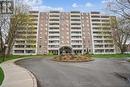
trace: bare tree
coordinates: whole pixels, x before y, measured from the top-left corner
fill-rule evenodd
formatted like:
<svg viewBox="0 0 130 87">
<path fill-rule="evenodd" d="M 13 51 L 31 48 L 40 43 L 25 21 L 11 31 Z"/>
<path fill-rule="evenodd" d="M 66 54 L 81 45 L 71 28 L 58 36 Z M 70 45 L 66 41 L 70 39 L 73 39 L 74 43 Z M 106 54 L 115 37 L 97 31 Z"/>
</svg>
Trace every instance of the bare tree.
<svg viewBox="0 0 130 87">
<path fill-rule="evenodd" d="M 130 0 L 106 0 L 108 1 L 107 4 L 107 9 L 112 12 L 115 13 L 116 17 L 117 15 L 117 18 L 113 17 L 111 19 L 111 25 L 113 29 L 113 35 L 112 35 L 115 42 L 115 45 L 119 48 L 121 53 L 123 54 L 127 49 L 127 45 L 126 44 L 128 40 L 130 37 Z"/>
<path fill-rule="evenodd" d="M 0 15 L 1 20 L 0 21 L 0 49 L 1 47 L 0 52 L 1 55 L 10 54 L 10 52 L 13 46 L 15 39 L 18 35 L 18 34 L 17 30 L 22 27 L 21 26 L 21 25 L 25 27 L 23 28 L 27 27 L 25 28 L 30 27 L 27 25 L 30 25 L 31 21 L 31 19 L 29 15 L 29 6 L 25 5 L 21 3 L 19 3 L 21 4 L 17 3 L 14 10 L 14 14 L 13 15 L 9 15 L 5 16 L 6 15 Z M 7 48 L 6 46 L 7 44 Z"/>
<path fill-rule="evenodd" d="M 108 1 L 107 4 L 107 9 L 112 12 L 116 14 L 121 16 L 122 17 L 126 19 L 129 19 L 130 21 L 130 0 L 106 0 Z"/>
<path fill-rule="evenodd" d="M 119 18 L 116 20 L 115 18 L 111 18 L 112 21 L 110 22 L 112 22 L 111 25 L 113 29 L 113 34 L 112 32 L 113 39 L 115 43 L 115 45 L 121 50 L 119 51 L 123 54 L 126 50 L 127 52 L 127 47 L 126 43 L 130 37 L 130 22 L 129 21 L 124 19 L 125 18 Z"/>
<path fill-rule="evenodd" d="M 9 22 L 10 17 L 9 13 L 8 15 L 6 14 L 7 15 L 3 14 L 0 14 L 0 53 L 3 54 L 5 52 L 3 51 L 5 47 L 5 42 L 7 38 L 8 35 L 9 25 L 10 20 Z"/>
</svg>

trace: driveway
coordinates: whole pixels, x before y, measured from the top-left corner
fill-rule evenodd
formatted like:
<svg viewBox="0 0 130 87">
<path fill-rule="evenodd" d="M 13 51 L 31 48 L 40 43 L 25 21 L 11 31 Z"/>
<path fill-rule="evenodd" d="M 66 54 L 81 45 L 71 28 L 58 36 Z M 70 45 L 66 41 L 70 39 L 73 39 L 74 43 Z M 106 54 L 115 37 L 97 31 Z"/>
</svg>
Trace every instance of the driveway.
<svg viewBox="0 0 130 87">
<path fill-rule="evenodd" d="M 36 77 L 38 81 L 38 87 L 130 87 L 130 86 L 129 82 L 124 79 L 121 78 L 114 73 L 125 73 L 129 74 L 130 72 L 130 63 L 124 62 L 121 61 L 123 60 L 105 59 L 96 59 L 95 61 L 79 63 L 71 63 L 59 62 L 51 61 L 50 59 L 38 58 L 33 58 L 31 59 L 26 59 L 18 61 L 16 63 L 21 66 L 26 68 L 33 73 Z"/>
</svg>

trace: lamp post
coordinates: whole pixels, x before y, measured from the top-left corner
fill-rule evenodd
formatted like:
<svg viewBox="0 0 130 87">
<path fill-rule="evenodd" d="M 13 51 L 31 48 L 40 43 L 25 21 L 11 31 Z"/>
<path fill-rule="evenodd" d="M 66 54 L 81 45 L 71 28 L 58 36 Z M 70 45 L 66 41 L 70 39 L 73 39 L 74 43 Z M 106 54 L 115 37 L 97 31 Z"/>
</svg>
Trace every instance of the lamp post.
<svg viewBox="0 0 130 87">
<path fill-rule="evenodd" d="M 7 50 L 8 44 L 5 44 L 5 49 L 4 47 L 5 51 L 4 53 L 3 62 L 4 62 L 6 58 Z"/>
</svg>

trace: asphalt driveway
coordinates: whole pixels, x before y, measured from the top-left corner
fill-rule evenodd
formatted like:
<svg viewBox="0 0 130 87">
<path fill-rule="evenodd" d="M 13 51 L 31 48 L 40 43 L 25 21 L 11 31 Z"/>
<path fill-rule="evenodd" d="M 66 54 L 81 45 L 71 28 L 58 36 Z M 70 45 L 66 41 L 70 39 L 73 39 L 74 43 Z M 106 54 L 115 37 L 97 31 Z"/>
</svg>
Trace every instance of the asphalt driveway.
<svg viewBox="0 0 130 87">
<path fill-rule="evenodd" d="M 124 73 L 129 75 L 130 71 L 130 63 L 124 62 L 121 61 L 123 60 L 105 59 L 96 59 L 96 60 L 91 62 L 77 63 L 68 63 L 51 61 L 50 59 L 37 58 L 33 58 L 31 59 L 26 59 L 18 61 L 16 63 L 21 66 L 26 68 L 33 73 L 36 77 L 38 81 L 38 86 L 41 87 L 130 87 L 130 86 L 129 82 L 124 79 L 119 77 L 120 76 L 115 75 L 115 73 Z"/>
</svg>

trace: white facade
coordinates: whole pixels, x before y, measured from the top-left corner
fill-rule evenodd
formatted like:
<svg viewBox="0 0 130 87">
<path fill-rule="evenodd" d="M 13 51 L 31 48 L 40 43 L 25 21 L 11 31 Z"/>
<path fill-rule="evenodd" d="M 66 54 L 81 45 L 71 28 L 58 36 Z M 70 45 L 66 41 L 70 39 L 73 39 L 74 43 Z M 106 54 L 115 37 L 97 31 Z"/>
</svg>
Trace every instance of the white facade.
<svg viewBox="0 0 130 87">
<path fill-rule="evenodd" d="M 91 27 L 92 39 L 93 53 L 96 54 L 113 54 L 115 53 L 115 49 L 114 42 L 112 38 L 112 31 L 111 24 L 111 20 L 110 16 L 103 15 L 98 12 L 91 12 L 90 18 L 91 20 L 90 19 L 91 23 Z"/>
<path fill-rule="evenodd" d="M 49 52 L 56 54 L 58 54 L 60 45 L 60 12 L 58 11 L 51 11 L 49 14 L 49 18 L 48 31 L 48 53 L 51 53 Z"/>
<path fill-rule="evenodd" d="M 73 48 L 73 52 L 76 54 L 81 53 L 83 54 L 83 50 L 82 52 L 83 48 L 83 42 L 82 31 L 81 18 L 81 13 L 77 11 L 74 11 L 70 12 L 70 31 L 71 35 L 70 33 L 71 40 L 70 38 L 71 42 L 71 47 Z"/>
<path fill-rule="evenodd" d="M 17 37 L 16 37 L 12 51 L 12 54 L 15 55 L 36 55 L 37 53 L 37 49 L 36 51 L 37 46 L 36 42 L 37 44 L 37 37 L 38 23 L 38 16 L 39 12 L 35 11 L 30 11 L 30 12 L 29 14 L 31 19 L 30 19 L 31 21 L 29 22 L 34 23 L 29 25 L 28 24 L 29 28 L 25 28 L 24 25 L 19 26 L 19 29 L 17 31 Z"/>
<path fill-rule="evenodd" d="M 21 33 L 26 31 L 24 30 L 18 30 L 22 32 L 18 35 L 21 35 L 25 37 L 33 37 L 28 40 L 31 40 L 33 42 L 28 43 L 29 41 L 25 38 L 16 38 L 15 43 L 13 49 L 13 54 L 16 55 L 27 55 L 46 54 L 50 53 L 57 54 L 61 54 L 60 49 L 63 47 L 68 47 L 72 49 L 72 53 L 77 54 L 83 54 L 87 52 L 89 52 L 95 54 L 112 54 L 116 53 L 113 39 L 112 38 L 111 18 L 111 16 L 109 16 L 103 15 L 98 12 L 84 13 L 78 12 L 80 11 L 62 12 L 57 11 L 43 12 L 34 12 L 32 11 L 30 15 L 34 16 L 33 17 L 33 22 L 35 22 L 34 27 L 35 27 L 34 32 L 33 34 L 25 33 Z"/>
</svg>

